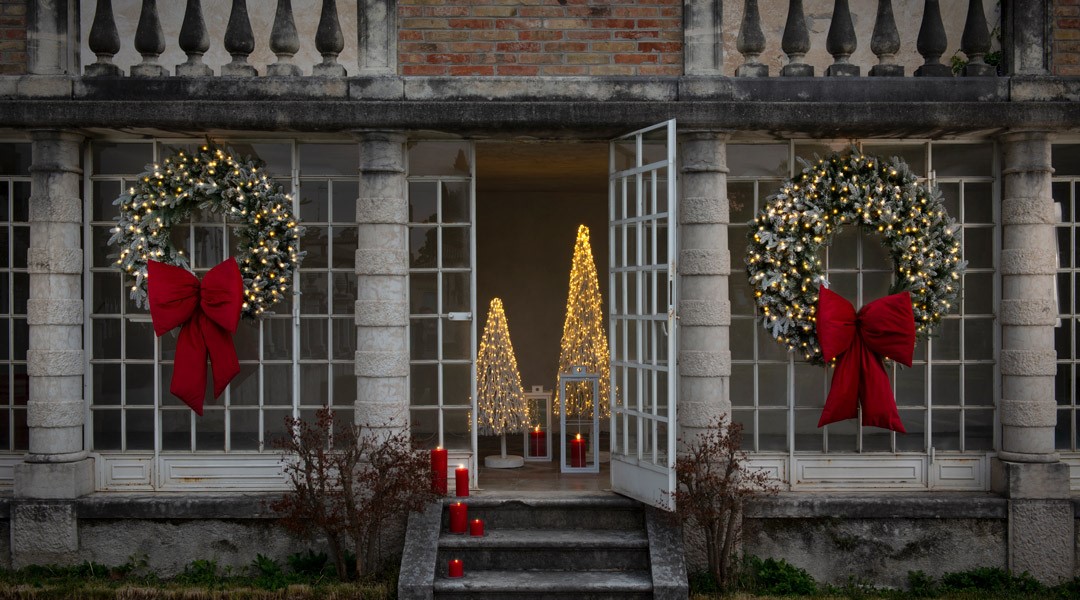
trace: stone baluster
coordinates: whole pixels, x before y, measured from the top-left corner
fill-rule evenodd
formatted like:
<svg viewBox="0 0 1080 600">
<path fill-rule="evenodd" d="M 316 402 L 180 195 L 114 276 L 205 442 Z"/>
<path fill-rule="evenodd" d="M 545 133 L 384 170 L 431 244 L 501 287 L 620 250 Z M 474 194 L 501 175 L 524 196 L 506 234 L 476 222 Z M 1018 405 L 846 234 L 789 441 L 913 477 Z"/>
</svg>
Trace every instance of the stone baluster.
<svg viewBox="0 0 1080 600">
<path fill-rule="evenodd" d="M 348 75 L 345 67 L 340 64 L 337 59 L 344 46 L 344 41 L 335 0 L 323 0 L 321 14 L 316 34 L 316 48 L 323 57 L 323 61 L 313 67 L 313 76 L 342 77 Z"/>
<path fill-rule="evenodd" d="M 186 62 L 176 66 L 176 76 L 213 76 L 213 70 L 203 62 L 203 56 L 209 48 L 209 38 L 202 13 L 201 0 L 187 0 L 185 14 L 179 36 L 179 46 L 186 53 L 188 58 Z"/>
<path fill-rule="evenodd" d="M 939 0 L 925 0 L 924 11 L 917 40 L 917 51 L 923 56 L 925 63 L 914 72 L 915 76 L 943 77 L 952 77 L 951 66 L 941 64 L 940 59 L 947 49 L 947 38 L 940 12 Z"/>
<path fill-rule="evenodd" d="M 849 62 L 849 58 L 857 48 L 857 40 L 849 7 L 848 0 L 835 0 L 831 21 L 826 43 L 827 50 L 834 58 L 834 63 L 826 69 L 826 76 L 860 76 L 860 67 Z"/>
<path fill-rule="evenodd" d="M 358 0 L 358 46 L 360 70 L 360 75 L 392 75 L 396 73 L 397 67 L 397 0 Z"/>
<path fill-rule="evenodd" d="M 730 339 L 731 303 L 729 299 L 730 255 L 728 243 L 729 205 L 727 196 L 726 133 L 713 131 L 686 132 L 681 137 L 681 157 L 680 171 L 683 189 L 679 213 L 679 280 L 678 315 L 680 326 L 678 343 L 679 385 L 680 392 L 678 417 L 679 437 L 692 440 L 722 414 L 731 414 L 730 387 L 731 364 Z"/>
<path fill-rule="evenodd" d="M 268 66 L 267 74 L 273 76 L 302 76 L 301 68 L 293 62 L 295 54 L 299 49 L 299 41 L 290 0 L 278 0 L 274 21 L 270 38 L 270 47 L 277 57 L 277 62 Z"/>
<path fill-rule="evenodd" d="M 1000 352 L 1001 394 L 999 409 L 1002 442 L 993 466 L 992 485 L 1008 499 L 1008 569 L 1017 572 L 1028 571 L 1043 581 L 1061 581 L 1073 577 L 1074 517 L 1069 488 L 1069 465 L 1060 462 L 1055 446 L 1057 356 L 1055 349 L 1055 328 L 1058 312 L 1054 281 L 1058 270 L 1058 251 L 1055 230 L 1057 221 L 1052 194 L 1051 138 L 1046 131 L 1012 131 L 1002 136 L 1001 263 L 1001 348 Z"/>
<path fill-rule="evenodd" d="M 355 266 L 358 288 L 355 315 L 357 329 L 355 422 L 364 426 L 365 435 L 380 436 L 408 431 L 409 391 L 408 384 L 409 364 L 408 313 L 407 297 L 409 268 L 405 160 L 405 134 L 393 131 L 364 131 L 357 134 L 360 146 L 359 191 L 357 202 L 358 235 Z"/>
<path fill-rule="evenodd" d="M 870 69 L 869 76 L 904 76 L 904 66 L 895 63 L 895 57 L 900 48 L 900 38 L 896 25 L 891 0 L 879 0 L 876 18 L 871 40 L 871 50 L 878 58 L 879 63 Z"/>
<path fill-rule="evenodd" d="M 232 76 L 249 77 L 258 75 L 257 68 L 247 63 L 247 57 L 254 51 L 254 38 L 248 14 L 246 0 L 233 0 L 229 19 L 224 40 L 225 49 L 231 54 L 232 61 L 222 66 L 221 72 L 222 76 Z"/>
<path fill-rule="evenodd" d="M 990 35 L 983 7 L 982 0 L 969 0 L 968 10 L 961 42 L 961 49 L 967 57 L 968 61 L 963 70 L 963 76 L 996 76 L 996 67 L 985 63 L 984 57 L 990 51 L 991 43 Z"/>
<path fill-rule="evenodd" d="M 684 73 L 689 76 L 713 76 L 722 75 L 723 59 L 723 44 L 721 39 L 722 19 L 722 3 L 715 0 L 684 0 Z"/>
<path fill-rule="evenodd" d="M 781 70 L 781 76 L 814 77 L 814 66 L 801 62 L 811 47 L 810 39 L 805 17 L 802 0 L 790 0 L 788 13 L 782 40 L 782 49 L 790 61 Z"/>
<path fill-rule="evenodd" d="M 111 0 L 97 0 L 95 14 L 89 34 L 88 41 L 89 48 L 96 55 L 96 62 L 85 67 L 85 76 L 123 76 L 123 70 L 112 62 L 112 58 L 120 49 L 120 41 L 113 13 Z"/>
<path fill-rule="evenodd" d="M 765 47 L 765 40 L 761 26 L 757 0 L 745 0 L 744 11 L 737 40 L 737 49 L 744 57 L 744 62 L 736 71 L 736 76 L 753 77 L 768 77 L 768 66 L 760 62 L 759 58 Z"/>
<path fill-rule="evenodd" d="M 156 0 L 143 0 L 141 11 L 134 40 L 134 47 L 142 55 L 142 62 L 131 67 L 131 76 L 156 77 L 168 76 L 168 70 L 158 63 L 158 58 L 165 48 L 164 40 L 157 9 Z"/>
</svg>

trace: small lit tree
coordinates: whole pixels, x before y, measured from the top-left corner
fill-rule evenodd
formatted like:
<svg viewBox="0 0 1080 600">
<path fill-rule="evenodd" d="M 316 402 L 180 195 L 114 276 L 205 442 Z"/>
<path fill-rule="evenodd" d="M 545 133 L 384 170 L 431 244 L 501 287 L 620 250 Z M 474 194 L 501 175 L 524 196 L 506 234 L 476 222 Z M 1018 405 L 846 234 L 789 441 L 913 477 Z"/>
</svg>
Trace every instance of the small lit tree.
<svg viewBox="0 0 1080 600">
<path fill-rule="evenodd" d="M 591 248 L 589 229 L 584 225 L 579 225 L 571 268 L 569 288 L 559 361 L 559 374 L 571 371 L 572 366 L 584 366 L 588 372 L 600 374 L 599 409 L 601 418 L 608 416 L 610 388 L 610 356 L 597 271 Z M 566 388 L 566 412 L 568 417 L 592 419 L 592 386 L 584 385 L 573 385 Z M 556 390 L 560 389 L 557 378 Z"/>
<path fill-rule="evenodd" d="M 492 298 L 477 359 L 477 430 L 480 435 L 501 435 L 501 458 L 507 460 L 506 433 L 520 433 L 527 427 L 528 411 L 517 363 L 501 298 Z"/>
</svg>

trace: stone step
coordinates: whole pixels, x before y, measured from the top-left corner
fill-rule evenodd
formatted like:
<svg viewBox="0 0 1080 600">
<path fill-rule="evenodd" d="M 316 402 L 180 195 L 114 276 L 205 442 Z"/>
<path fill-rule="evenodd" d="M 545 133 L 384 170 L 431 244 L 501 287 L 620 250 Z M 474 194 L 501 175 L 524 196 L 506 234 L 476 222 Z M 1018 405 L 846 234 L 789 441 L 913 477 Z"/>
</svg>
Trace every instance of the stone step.
<svg viewBox="0 0 1080 600">
<path fill-rule="evenodd" d="M 652 598 L 653 588 L 650 573 L 646 570 L 622 571 L 583 571 L 570 573 L 557 571 L 470 571 L 466 566 L 465 577 L 450 579 L 445 576 L 445 571 L 436 577 L 434 583 L 434 598 L 441 600 L 492 600 L 510 598 L 517 600 L 552 600 L 570 598 L 585 600 L 642 600 Z"/>
<path fill-rule="evenodd" d="M 649 569 L 647 536 L 643 530 L 555 530 L 510 529 L 487 531 L 483 538 L 443 533 L 439 541 L 438 564 L 444 569 L 448 560 L 454 558 L 463 560 L 470 570 L 554 570 L 577 571 L 618 569 L 627 570 L 645 570 Z"/>
<path fill-rule="evenodd" d="M 567 530 L 574 529 L 604 529 L 623 530 L 644 529 L 644 513 L 640 504 L 622 497 L 609 494 L 578 497 L 553 496 L 527 499 L 501 497 L 497 495 L 474 496 L 463 498 L 449 498 L 443 501 L 445 505 L 460 501 L 468 505 L 468 519 L 484 519 L 486 528 L 492 530 L 523 529 Z M 444 532 L 449 526 L 449 510 L 442 514 L 442 525 Z"/>
</svg>

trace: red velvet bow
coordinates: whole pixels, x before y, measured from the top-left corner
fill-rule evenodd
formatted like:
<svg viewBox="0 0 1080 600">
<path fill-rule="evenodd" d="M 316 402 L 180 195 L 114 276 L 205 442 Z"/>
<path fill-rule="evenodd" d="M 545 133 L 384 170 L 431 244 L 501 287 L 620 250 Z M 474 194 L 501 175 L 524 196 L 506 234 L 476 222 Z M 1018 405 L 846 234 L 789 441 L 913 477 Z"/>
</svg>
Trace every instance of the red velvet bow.
<svg viewBox="0 0 1080 600">
<path fill-rule="evenodd" d="M 889 379 L 882 362 L 884 356 L 911 367 L 915 341 L 915 326 L 910 294 L 906 292 L 890 295 L 867 304 L 856 313 L 852 304 L 839 295 L 825 288 L 820 288 L 816 322 L 817 333 L 825 361 L 831 361 L 839 355 L 829 393 L 818 426 L 857 417 L 858 402 L 862 400 L 862 424 L 906 433 L 899 417 Z"/>
<path fill-rule="evenodd" d="M 176 347 L 174 367 L 170 391 L 201 416 L 206 388 L 206 363 L 208 354 L 213 372 L 214 398 L 218 397 L 240 369 L 232 338 L 237 328 L 243 303 L 243 281 L 236 260 L 228 259 L 210 270 L 200 283 L 197 277 L 185 269 L 154 261 L 148 261 L 147 289 L 151 315 L 156 335 L 160 337 L 177 326 L 181 327 Z"/>
</svg>

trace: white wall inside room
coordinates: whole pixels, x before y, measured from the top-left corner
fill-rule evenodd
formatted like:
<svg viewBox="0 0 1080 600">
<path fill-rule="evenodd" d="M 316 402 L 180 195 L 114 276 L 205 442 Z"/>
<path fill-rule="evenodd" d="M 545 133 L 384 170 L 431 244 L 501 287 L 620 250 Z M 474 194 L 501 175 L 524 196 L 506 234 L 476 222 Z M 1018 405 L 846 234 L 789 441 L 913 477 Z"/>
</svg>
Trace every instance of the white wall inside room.
<svg viewBox="0 0 1080 600">
<path fill-rule="evenodd" d="M 311 74 L 313 65 L 321 63 L 322 59 L 315 47 L 315 37 L 322 3 L 315 0 L 293 1 L 293 12 L 300 46 L 294 60 L 307 76 Z M 256 66 L 260 74 L 266 75 L 266 66 L 278 60 L 268 46 L 277 3 L 265 0 L 246 3 L 256 48 L 248 58 L 248 63 Z M 134 47 L 134 40 L 142 5 L 141 0 L 112 0 L 113 10 L 121 48 L 112 61 L 127 72 L 131 66 L 141 62 L 141 57 Z M 174 74 L 176 65 L 186 62 L 186 55 L 179 46 L 178 40 L 185 13 L 185 1 L 157 2 L 159 18 L 165 43 L 165 49 L 158 62 Z M 218 74 L 222 65 L 232 60 L 224 48 L 224 39 L 232 2 L 202 2 L 203 16 L 211 45 L 203 60 Z M 337 8 L 344 41 L 344 48 L 338 60 L 352 76 L 358 72 L 357 2 L 337 2 Z M 81 66 L 94 63 L 96 59 L 88 44 L 89 34 L 95 15 L 95 3 L 84 1 L 80 5 L 81 51 Z"/>
<path fill-rule="evenodd" d="M 607 175 L 609 146 L 605 143 L 558 144 L 554 143 L 477 143 L 476 150 L 477 301 L 478 335 L 482 332 L 491 298 L 502 297 L 524 387 L 539 385 L 552 390 L 555 385 L 571 264 L 578 224 L 589 226 L 605 313 L 607 309 L 608 225 Z"/>
</svg>

